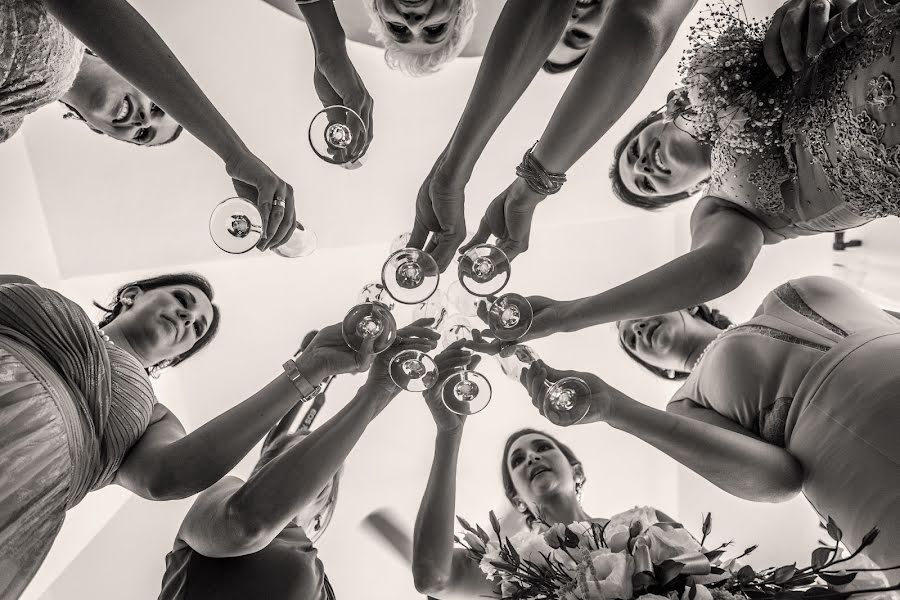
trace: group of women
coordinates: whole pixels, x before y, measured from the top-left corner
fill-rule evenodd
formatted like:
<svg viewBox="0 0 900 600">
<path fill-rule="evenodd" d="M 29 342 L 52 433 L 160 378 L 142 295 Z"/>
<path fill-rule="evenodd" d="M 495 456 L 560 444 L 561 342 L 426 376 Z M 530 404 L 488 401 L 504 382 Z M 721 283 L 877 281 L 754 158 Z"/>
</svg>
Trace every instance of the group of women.
<svg viewBox="0 0 900 600">
<path fill-rule="evenodd" d="M 835 280 L 813 276 L 787 282 L 765 296 L 752 319 L 737 325 L 706 304 L 740 286 L 764 246 L 800 236 L 845 230 L 884 216 L 900 216 L 900 158 L 895 91 L 900 11 L 890 0 L 787 0 L 764 26 L 744 22 L 735 3 L 724 2 L 693 30 L 692 47 L 682 62 L 683 84 L 619 143 L 610 174 L 614 193 L 626 203 L 654 210 L 703 192 L 691 217 L 691 252 L 615 288 L 572 302 L 534 296 L 535 323 L 523 341 L 615 321 L 620 348 L 651 374 L 684 383 L 663 412 L 629 397 L 593 374 L 558 370 L 539 360 L 523 373 L 522 384 L 540 410 L 544 382 L 576 374 L 591 387 L 590 411 L 578 424 L 604 423 L 638 437 L 731 494 L 758 502 L 780 502 L 802 492 L 819 515 L 839 522 L 850 550 L 877 524 L 882 534 L 864 553 L 878 568 L 900 566 L 900 315 L 883 310 Z M 150 381 L 211 344 L 221 324 L 213 290 L 201 275 L 173 274 L 128 283 L 116 291 L 96 325 L 75 302 L 20 275 L 0 277 L 0 600 L 17 599 L 40 567 L 71 508 L 93 490 L 114 483 L 153 501 L 197 496 L 166 559 L 161 600 L 335 597 L 313 544 L 331 521 L 344 461 L 371 421 L 401 392 L 388 375 L 388 360 L 400 350 L 435 350 L 439 336 L 425 319 L 401 329 L 391 350 L 375 355 L 371 343 L 355 353 L 344 344 L 339 323 L 311 333 L 278 375 L 253 395 L 191 433 L 156 398 Z M 486 144 L 538 71 L 575 73 L 538 143 L 525 153 L 512 184 L 491 203 L 468 247 L 493 237 L 512 259 L 527 249 L 536 206 L 565 187 L 566 172 L 626 112 L 675 37 L 695 0 L 507 0 L 497 21 L 460 123 L 419 190 L 410 245 L 426 249 L 445 270 L 465 239 L 465 187 Z M 276 248 L 294 231 L 293 190 L 247 148 L 146 21 L 125 0 L 2 0 L 0 15 L 0 142 L 14 135 L 28 113 L 57 100 L 94 132 L 138 145 L 170 144 L 186 129 L 221 157 L 238 193 L 259 205 L 267 229 L 259 249 Z M 466 420 L 440 403 L 440 382 L 423 396 L 436 425 L 433 465 L 420 507 L 410 559 L 416 588 L 435 598 L 502 597 L 453 540 L 456 464 Z M 529 429 L 510 434 L 500 460 L 504 492 L 530 528 L 593 518 L 579 502 L 587 471 L 575 453 L 555 436 Z M 463 51 L 476 19 L 476 0 L 364 0 L 389 65 L 419 76 L 433 72 Z M 316 54 L 315 90 L 324 104 L 344 103 L 372 122 L 372 100 L 347 54 L 342 25 L 330 0 L 299 0 L 296 8 L 308 25 Z M 313 431 L 292 428 L 298 410 L 335 375 L 366 371 L 366 381 L 337 414 Z M 481 355 L 510 351 L 497 340 L 454 342 L 435 357 L 442 377 L 477 363 Z M 246 482 L 228 473 L 264 437 L 263 453 Z"/>
</svg>

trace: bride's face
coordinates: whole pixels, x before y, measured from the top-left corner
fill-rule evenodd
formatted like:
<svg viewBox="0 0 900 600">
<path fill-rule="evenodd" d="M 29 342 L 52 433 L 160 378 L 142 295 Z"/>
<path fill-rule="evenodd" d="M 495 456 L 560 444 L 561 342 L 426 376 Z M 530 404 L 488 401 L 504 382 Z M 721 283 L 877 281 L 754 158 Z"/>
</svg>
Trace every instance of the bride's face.
<svg viewBox="0 0 900 600">
<path fill-rule="evenodd" d="M 574 469 L 565 456 L 552 440 L 542 434 L 525 434 L 516 439 L 510 447 L 506 460 L 510 475 L 520 500 L 524 501 L 530 508 L 540 505 L 542 500 L 550 495 L 567 494 L 575 495 L 575 476 Z"/>
<path fill-rule="evenodd" d="M 696 321 L 685 310 L 652 317 L 619 321 L 617 325 L 619 339 L 623 346 L 634 356 L 646 363 L 659 368 L 683 371 L 690 355 L 688 328 Z"/>
<path fill-rule="evenodd" d="M 688 134 L 672 123 L 666 123 L 659 120 L 650 124 L 629 140 L 619 159 L 618 170 L 625 187 L 635 195 L 648 197 L 673 195 L 692 189 L 710 176 L 709 161 L 700 144 Z"/>
<path fill-rule="evenodd" d="M 556 46 L 546 60 L 556 65 L 569 65 L 585 55 L 588 51 L 599 33 L 602 24 L 603 10 L 604 3 L 600 0 L 578 0 L 569 19 L 565 30 Z"/>
</svg>

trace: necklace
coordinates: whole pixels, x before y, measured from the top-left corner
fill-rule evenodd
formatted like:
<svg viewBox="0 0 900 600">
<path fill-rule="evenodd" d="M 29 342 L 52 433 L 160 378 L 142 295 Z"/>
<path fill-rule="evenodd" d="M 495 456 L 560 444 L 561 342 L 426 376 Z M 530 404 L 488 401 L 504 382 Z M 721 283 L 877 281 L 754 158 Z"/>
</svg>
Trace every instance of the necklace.
<svg viewBox="0 0 900 600">
<path fill-rule="evenodd" d="M 692 371 L 696 370 L 707 353 L 714 344 L 727 332 L 733 329 L 739 325 L 733 323 L 723 330 L 709 343 L 695 362 L 692 368 Z"/>
<path fill-rule="evenodd" d="M 105 342 L 110 344 L 111 345 L 115 345 L 115 344 L 107 334 L 105 334 L 104 330 L 98 327 L 98 330 L 101 337 L 104 341 Z"/>
</svg>

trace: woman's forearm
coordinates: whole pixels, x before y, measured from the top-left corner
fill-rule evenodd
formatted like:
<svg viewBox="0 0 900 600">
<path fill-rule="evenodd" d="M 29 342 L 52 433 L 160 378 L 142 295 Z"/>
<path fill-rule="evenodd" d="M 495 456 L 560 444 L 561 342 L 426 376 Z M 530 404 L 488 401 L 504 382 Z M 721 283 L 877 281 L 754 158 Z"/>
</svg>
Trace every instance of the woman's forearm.
<svg viewBox="0 0 900 600">
<path fill-rule="evenodd" d="M 738 287 L 748 274 L 755 257 L 746 257 L 729 249 L 716 246 L 705 246 L 692 251 L 650 272 L 596 295 L 568 302 L 562 308 L 559 326 L 561 331 L 575 331 L 591 326 L 625 319 L 644 318 L 687 308 L 721 297 Z"/>
<path fill-rule="evenodd" d="M 240 521 L 243 530 L 253 532 L 254 536 L 270 539 L 277 535 L 304 507 L 313 501 L 340 468 L 378 411 L 377 406 L 385 403 L 372 397 L 376 392 L 364 386 L 340 412 L 292 448 L 275 459 L 252 476 L 230 500 L 229 513 Z"/>
<path fill-rule="evenodd" d="M 317 2 L 298 4 L 298 7 L 306 22 L 317 53 L 326 53 L 336 50 L 346 51 L 346 35 L 337 14 L 332 0 L 320 0 Z"/>
<path fill-rule="evenodd" d="M 416 520 L 413 543 L 413 575 L 416 588 L 420 593 L 429 594 L 437 593 L 447 586 L 452 574 L 454 550 L 454 538 L 456 479 L 458 456 L 462 433 L 462 428 L 452 433 L 439 432 L 436 439 L 432 467 Z"/>
<path fill-rule="evenodd" d="M 728 493 L 747 500 L 762 502 L 781 502 L 794 496 L 799 492 L 804 472 L 799 462 L 784 449 L 755 438 L 711 424 L 652 408 L 636 401 L 614 389 L 609 389 L 614 398 L 610 404 L 613 408 L 605 420 L 613 427 L 635 436 L 658 449 Z"/>
<path fill-rule="evenodd" d="M 144 93 L 227 163 L 233 157 L 247 150 L 244 144 L 149 23 L 125 0 L 43 0 L 49 11 L 69 30 L 121 75 Z"/>
<path fill-rule="evenodd" d="M 565 172 L 604 135 L 631 105 L 645 85 L 659 62 L 668 49 L 682 22 L 697 0 L 608 0 L 612 1 L 597 37 L 565 92 L 533 153 L 536 158 L 551 172 Z"/>
<path fill-rule="evenodd" d="M 164 487 L 172 497 L 187 497 L 205 489 L 223 477 L 240 462 L 267 433 L 274 426 L 301 400 L 300 394 L 287 377 L 280 375 L 252 396 L 178 440 L 167 445 L 158 455 L 159 471 L 166 480 Z"/>
<path fill-rule="evenodd" d="M 444 154 L 444 168 L 449 170 L 447 175 L 467 182 L 475 165 L 491 137 L 533 79 L 560 38 L 576 0 L 508 0 L 505 5 L 492 33 L 466 106 L 451 140 Z"/>
</svg>

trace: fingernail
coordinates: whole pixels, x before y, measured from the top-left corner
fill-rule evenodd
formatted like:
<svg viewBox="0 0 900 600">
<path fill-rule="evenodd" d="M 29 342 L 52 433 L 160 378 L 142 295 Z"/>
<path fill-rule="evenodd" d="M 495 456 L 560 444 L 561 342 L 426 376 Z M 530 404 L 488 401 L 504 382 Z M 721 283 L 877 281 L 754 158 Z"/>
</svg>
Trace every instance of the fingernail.
<svg viewBox="0 0 900 600">
<path fill-rule="evenodd" d="M 784 66 L 777 66 L 774 71 L 777 77 L 782 77 L 780 76 L 784 75 L 785 71 L 786 70 Z"/>
</svg>

